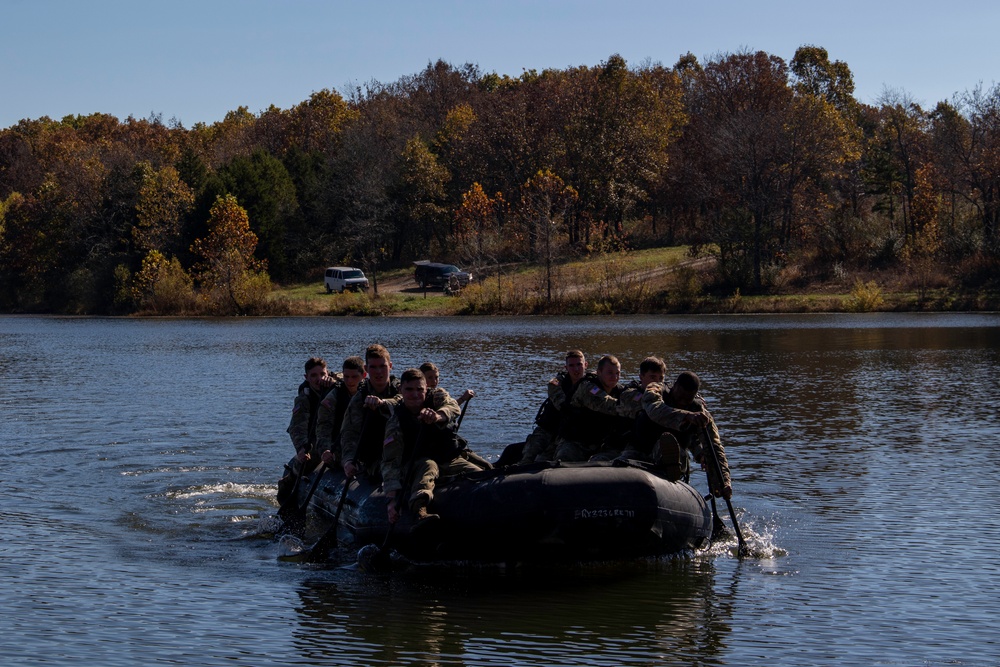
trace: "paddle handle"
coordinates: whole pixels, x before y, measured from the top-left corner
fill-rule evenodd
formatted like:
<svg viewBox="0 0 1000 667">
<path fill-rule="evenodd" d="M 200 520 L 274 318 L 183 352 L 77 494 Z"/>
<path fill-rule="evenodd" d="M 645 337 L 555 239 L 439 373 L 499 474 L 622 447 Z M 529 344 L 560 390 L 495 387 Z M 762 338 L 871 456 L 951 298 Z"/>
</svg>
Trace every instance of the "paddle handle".
<svg viewBox="0 0 1000 667">
<path fill-rule="evenodd" d="M 724 485 L 724 480 L 722 468 L 715 449 L 714 443 L 709 429 L 707 426 L 703 428 L 703 433 L 705 437 L 705 449 L 712 466 L 720 485 Z M 723 497 L 726 503 L 738 541 L 738 553 L 741 557 L 746 554 L 748 550 L 737 520 L 736 514 L 730 499 Z"/>
<path fill-rule="evenodd" d="M 460 414 L 457 420 L 454 432 L 457 433 L 460 427 L 465 415 L 468 406 L 472 399 L 471 400 L 471 396 L 462 406 Z"/>
<path fill-rule="evenodd" d="M 325 464 L 321 461 L 314 471 L 316 476 L 303 503 L 299 507 L 299 512 L 305 512 L 308 508 L 309 504 L 320 482 L 326 471 Z"/>
</svg>

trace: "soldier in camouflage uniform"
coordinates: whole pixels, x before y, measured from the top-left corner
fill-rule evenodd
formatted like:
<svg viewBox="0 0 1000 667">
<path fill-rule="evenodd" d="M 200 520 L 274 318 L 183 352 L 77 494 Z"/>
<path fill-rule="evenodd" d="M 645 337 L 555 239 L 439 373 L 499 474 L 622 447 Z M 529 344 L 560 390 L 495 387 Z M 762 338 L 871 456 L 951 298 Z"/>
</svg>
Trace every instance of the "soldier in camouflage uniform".
<svg viewBox="0 0 1000 667">
<path fill-rule="evenodd" d="M 727 459 L 716 425 L 703 400 L 698 394 L 700 379 L 693 372 L 683 372 L 668 390 L 662 385 L 654 383 L 647 386 L 641 401 L 647 419 L 637 418 L 637 429 L 640 438 L 653 452 L 657 463 L 663 465 L 670 479 L 688 479 L 690 469 L 689 454 L 707 470 L 710 489 L 715 496 L 730 499 L 732 494 L 731 478 Z M 707 463 L 704 448 L 707 444 L 712 446 L 719 462 L 723 476 L 720 480 L 713 465 Z M 705 442 L 706 432 L 711 443 Z"/>
<path fill-rule="evenodd" d="M 560 427 L 556 442 L 555 459 L 562 461 L 586 461 L 601 450 L 608 438 L 616 435 L 622 427 L 621 410 L 619 399 L 623 388 L 618 382 L 620 375 L 620 363 L 614 356 L 606 355 L 598 362 L 596 379 L 585 377 L 579 384 L 567 404 L 561 411 Z"/>
<path fill-rule="evenodd" d="M 375 344 L 368 347 L 365 354 L 365 370 L 368 376 L 348 404 L 341 432 L 341 453 L 345 475 L 350 479 L 362 470 L 373 480 L 379 479 L 385 426 L 393 406 L 400 400 L 398 379 L 391 375 L 392 364 L 389 353 L 382 345 Z"/>
<path fill-rule="evenodd" d="M 587 363 L 582 351 L 574 349 L 568 352 L 565 359 L 565 372 L 560 372 L 548 382 L 547 389 L 548 396 L 541 405 L 535 418 L 535 428 L 525 441 L 519 465 L 553 460 L 555 456 L 555 443 L 561 419 L 561 411 L 587 374 Z M 592 375 L 592 379 L 596 380 L 596 375 Z"/>
<path fill-rule="evenodd" d="M 425 378 L 419 369 L 409 369 L 403 373 L 401 380 L 402 401 L 396 404 L 386 426 L 382 466 L 383 486 L 389 501 L 387 514 L 391 524 L 399 519 L 399 505 L 408 506 L 417 522 L 436 517 L 426 509 L 432 500 L 436 481 L 440 478 L 484 469 L 472 461 L 465 442 L 455 434 L 455 421 L 460 411 L 458 404 L 445 390 L 438 388 L 428 391 Z M 398 503 L 394 500 L 399 493 L 404 493 L 405 503 Z"/>
<path fill-rule="evenodd" d="M 337 380 L 336 376 L 329 375 L 326 362 L 321 357 L 313 357 L 305 362 L 305 379 L 300 385 L 294 402 L 290 423 L 287 429 L 296 453 L 286 466 L 289 472 L 279 481 L 278 490 L 279 501 L 286 497 L 294 485 L 295 479 L 304 472 L 309 473 L 318 463 L 318 453 L 316 449 L 316 427 L 319 403 L 322 396 L 327 393 Z"/>
<path fill-rule="evenodd" d="M 419 369 L 424 375 L 428 391 L 438 388 L 440 375 L 438 367 L 433 362 L 426 362 L 421 365 Z M 473 389 L 466 389 L 461 396 L 455 399 L 460 407 L 476 395 Z"/>
<path fill-rule="evenodd" d="M 605 443 L 604 448 L 590 460 L 607 461 L 618 458 L 654 462 L 649 453 L 638 448 L 635 439 L 635 421 L 644 410 L 641 401 L 646 387 L 653 383 L 662 383 L 666 370 L 663 360 L 654 356 L 646 357 L 640 364 L 638 380 L 633 380 L 626 385 L 619 397 L 619 413 L 622 418 L 622 430 L 621 437 Z"/>
<path fill-rule="evenodd" d="M 351 356 L 343 362 L 340 379 L 334 387 L 327 393 L 319 404 L 316 425 L 316 448 L 319 452 L 324 463 L 328 465 L 340 464 L 340 434 L 348 404 L 359 388 L 366 375 L 363 359 L 357 356 Z"/>
</svg>

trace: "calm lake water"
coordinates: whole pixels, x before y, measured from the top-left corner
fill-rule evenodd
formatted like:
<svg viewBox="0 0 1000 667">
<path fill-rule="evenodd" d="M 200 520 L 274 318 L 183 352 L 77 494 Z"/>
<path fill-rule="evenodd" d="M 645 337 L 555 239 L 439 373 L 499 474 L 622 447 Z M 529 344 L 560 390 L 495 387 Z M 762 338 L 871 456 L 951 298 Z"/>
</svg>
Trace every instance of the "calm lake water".
<svg viewBox="0 0 1000 667">
<path fill-rule="evenodd" d="M 0 332 L 0 657 L 8 665 L 1000 665 L 996 618 L 1000 613 L 1000 315 L 883 315 L 680 317 L 593 319 L 276 319 L 204 320 L 1 317 Z M 374 341 L 389 347 L 397 372 L 431 359 L 442 368 L 442 385 L 456 394 L 469 386 L 477 391 L 461 429 L 477 451 L 494 460 L 504 444 L 522 440 L 566 348 L 579 347 L 592 359 L 614 352 L 632 377 L 644 355 L 664 356 L 671 376 L 687 368 L 699 372 L 733 466 L 734 504 L 754 557 L 738 560 L 730 543 L 681 557 L 514 572 L 429 568 L 392 576 L 365 575 L 349 567 L 300 565 L 276 560 L 283 546 L 272 539 L 275 482 L 292 451 L 285 429 L 305 358 L 320 354 L 336 365 Z"/>
</svg>

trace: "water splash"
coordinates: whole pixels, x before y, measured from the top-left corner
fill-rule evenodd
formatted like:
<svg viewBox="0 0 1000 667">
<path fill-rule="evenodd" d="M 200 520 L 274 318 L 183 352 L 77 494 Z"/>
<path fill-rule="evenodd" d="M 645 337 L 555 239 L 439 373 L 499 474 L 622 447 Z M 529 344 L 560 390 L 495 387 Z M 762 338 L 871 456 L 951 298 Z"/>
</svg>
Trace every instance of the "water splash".
<svg viewBox="0 0 1000 667">
<path fill-rule="evenodd" d="M 231 498 L 272 498 L 275 493 L 275 485 L 261 484 L 245 484 L 227 482 L 221 483 L 195 486 L 166 492 L 166 497 L 174 499 L 185 499 L 216 495 L 220 495 Z"/>
<path fill-rule="evenodd" d="M 305 550 L 306 546 L 302 540 L 295 536 L 286 534 L 279 539 L 277 544 L 278 548 L 278 557 L 292 557 L 301 553 Z"/>
<path fill-rule="evenodd" d="M 742 557 L 758 560 L 767 560 L 788 555 L 787 551 L 775 543 L 775 535 L 778 524 L 775 520 L 766 521 L 755 517 L 748 517 L 745 512 L 737 511 L 738 519 L 741 533 L 746 545 L 746 552 Z M 726 522 L 726 530 L 709 544 L 704 553 L 713 557 L 719 557 L 726 556 L 734 558 L 740 557 L 738 540 L 730 522 Z"/>
</svg>

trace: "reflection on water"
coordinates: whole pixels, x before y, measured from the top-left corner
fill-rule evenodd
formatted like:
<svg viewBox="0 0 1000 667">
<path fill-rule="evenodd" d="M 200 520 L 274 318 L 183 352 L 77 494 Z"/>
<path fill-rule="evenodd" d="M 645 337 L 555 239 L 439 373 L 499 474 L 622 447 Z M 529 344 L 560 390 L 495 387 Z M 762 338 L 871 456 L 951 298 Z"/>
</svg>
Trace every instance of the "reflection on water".
<svg viewBox="0 0 1000 667">
<path fill-rule="evenodd" d="M 7 664 L 166 664 L 737 665 L 997 664 L 1000 656 L 991 619 L 1000 613 L 995 547 L 1000 537 L 994 509 L 1000 499 L 1000 315 L 883 316 L 659 317 L 591 319 L 373 319 L 183 320 L 0 318 L 0 651 Z M 397 371 L 430 360 L 441 366 L 443 387 L 477 390 L 461 430 L 480 453 L 496 459 L 505 444 L 522 440 L 566 349 L 579 346 L 592 359 L 614 352 L 630 377 L 647 354 L 663 354 L 671 372 L 697 370 L 733 463 L 735 509 L 755 557 L 739 561 L 732 541 L 688 557 L 537 571 L 422 568 L 381 579 L 351 569 L 282 563 L 267 528 L 274 513 L 274 482 L 291 451 L 284 429 L 304 358 L 318 354 L 337 361 L 376 341 L 388 345 Z"/>
<path fill-rule="evenodd" d="M 300 626 L 295 635 L 304 659 L 339 654 L 343 664 L 399 665 L 404 664 L 496 664 L 541 665 L 648 664 L 651 655 L 661 656 L 663 664 L 690 664 L 692 660 L 713 660 L 727 641 L 731 608 L 726 596 L 714 594 L 714 569 L 710 560 L 673 560 L 595 565 L 559 571 L 506 573 L 436 569 L 393 578 L 344 576 L 306 581 L 299 593 L 302 601 Z M 413 608 L 412 598 L 423 600 L 421 608 Z"/>
</svg>

